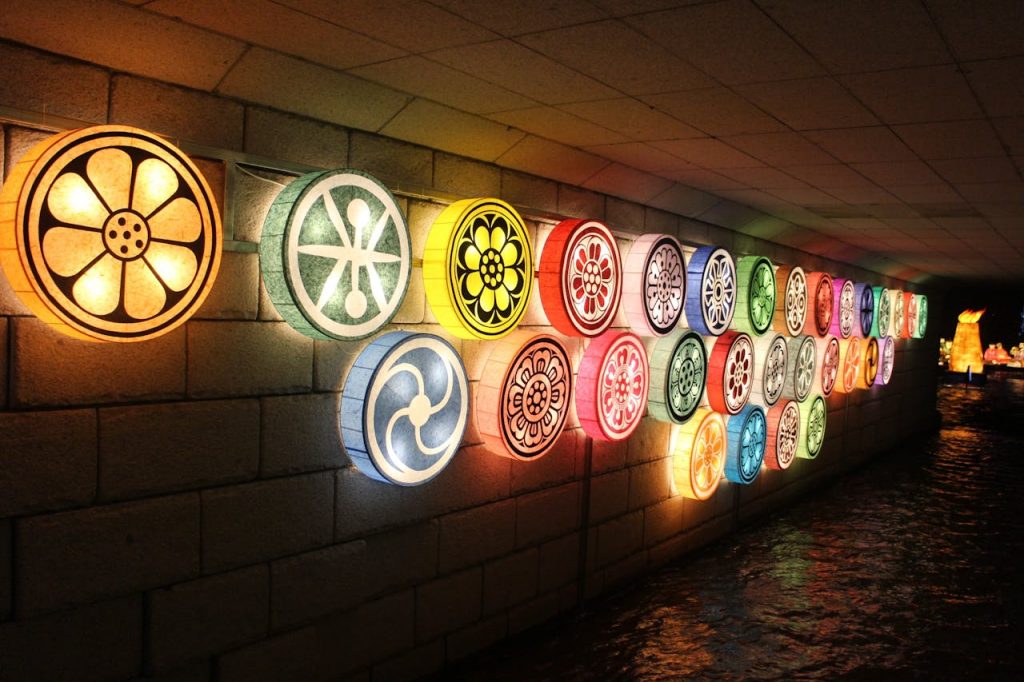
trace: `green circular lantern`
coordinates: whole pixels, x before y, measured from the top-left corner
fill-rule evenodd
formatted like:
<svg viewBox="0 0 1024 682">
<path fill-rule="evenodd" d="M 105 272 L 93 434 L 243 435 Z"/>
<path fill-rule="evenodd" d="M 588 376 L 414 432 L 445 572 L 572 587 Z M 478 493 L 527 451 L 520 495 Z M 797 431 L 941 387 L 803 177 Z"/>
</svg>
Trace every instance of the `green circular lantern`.
<svg viewBox="0 0 1024 682">
<path fill-rule="evenodd" d="M 737 260 L 737 278 L 739 289 L 738 304 L 733 321 L 734 328 L 755 335 L 762 335 L 770 328 L 775 311 L 776 289 L 775 273 L 771 263 L 767 258 L 760 256 L 743 256 Z"/>
<path fill-rule="evenodd" d="M 707 371 L 707 356 L 702 337 L 694 331 L 683 329 L 659 339 L 655 345 L 650 358 L 651 378 L 648 401 L 650 415 L 662 421 L 678 424 L 682 424 L 691 418 L 699 406 L 704 390 Z"/>
</svg>

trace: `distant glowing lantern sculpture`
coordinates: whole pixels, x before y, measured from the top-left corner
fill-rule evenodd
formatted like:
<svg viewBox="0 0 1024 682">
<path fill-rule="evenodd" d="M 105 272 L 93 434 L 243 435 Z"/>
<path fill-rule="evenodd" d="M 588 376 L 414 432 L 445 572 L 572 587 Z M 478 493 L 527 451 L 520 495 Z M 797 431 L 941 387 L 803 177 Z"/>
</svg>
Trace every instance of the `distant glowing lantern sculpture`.
<svg viewBox="0 0 1024 682">
<path fill-rule="evenodd" d="M 852 335 L 858 318 L 856 293 L 854 284 L 851 280 L 835 278 L 833 280 L 834 306 L 830 331 L 832 335 L 845 339 Z"/>
<path fill-rule="evenodd" d="M 612 234 L 603 223 L 592 220 L 562 220 L 550 234 L 543 248 L 538 274 L 541 301 L 550 323 L 561 333 L 570 336 L 597 336 L 606 330 L 611 323 L 618 309 L 622 292 L 622 276 L 619 252 Z"/>
<path fill-rule="evenodd" d="M 802 403 L 810 394 L 816 376 L 817 356 L 817 345 L 815 340 L 812 336 L 806 335 L 793 338 L 787 342 L 788 360 L 788 368 L 782 397 Z"/>
<path fill-rule="evenodd" d="M 743 256 L 737 260 L 738 302 L 733 321 L 734 328 L 759 337 L 770 329 L 775 312 L 776 283 L 774 270 L 770 261 L 766 258 L 759 256 Z"/>
<path fill-rule="evenodd" d="M 857 382 L 858 388 L 871 388 L 876 382 L 877 376 L 879 372 L 881 357 L 880 355 L 881 351 L 878 340 L 873 337 L 868 337 L 861 345 L 863 349 L 863 355 Z"/>
<path fill-rule="evenodd" d="M 723 334 L 731 324 L 737 303 L 737 288 L 735 263 L 729 252 L 721 248 L 709 246 L 699 248 L 691 255 L 687 268 L 687 295 L 685 304 L 686 318 L 689 326 L 700 334 L 717 336 Z"/>
<path fill-rule="evenodd" d="M 867 337 L 872 335 L 871 331 L 875 321 L 875 295 L 874 290 L 870 285 L 863 283 L 857 283 L 855 286 L 855 299 L 857 302 L 857 315 L 859 324 L 855 326 L 855 332 L 862 337 Z"/>
<path fill-rule="evenodd" d="M 960 313 L 950 353 L 950 371 L 964 373 L 971 372 L 975 374 L 984 374 L 984 365 L 980 335 L 979 321 L 985 310 L 966 310 Z"/>
<path fill-rule="evenodd" d="M 563 430 L 572 393 L 572 368 L 565 347 L 551 334 L 518 331 L 493 344 L 475 393 L 475 414 L 478 430 L 487 448 L 493 453 L 523 461 L 535 460 L 546 454 L 555 443 Z"/>
<path fill-rule="evenodd" d="M 811 272 L 807 277 L 807 285 L 810 296 L 810 313 L 805 324 L 804 333 L 823 337 L 828 334 L 832 321 L 835 296 L 833 289 L 832 277 L 826 272 Z"/>
<path fill-rule="evenodd" d="M 641 422 L 646 405 L 650 379 L 648 362 L 644 347 L 638 336 L 628 332 L 607 332 L 591 340 L 583 356 L 578 374 L 575 403 L 581 426 L 590 437 L 602 441 L 618 441 L 627 438 Z"/>
<path fill-rule="evenodd" d="M 797 456 L 804 459 L 813 459 L 817 457 L 824 441 L 827 416 L 826 405 L 823 397 L 819 395 L 800 405 L 800 423 L 804 435 L 800 438 Z"/>
<path fill-rule="evenodd" d="M 858 382 L 861 371 L 861 364 L 864 355 L 863 348 L 864 342 L 858 337 L 851 337 L 840 342 L 839 376 L 835 384 L 835 390 L 844 394 L 850 393 L 858 386 Z"/>
<path fill-rule="evenodd" d="M 797 454 L 800 438 L 800 409 L 797 401 L 789 400 L 776 405 L 767 412 L 767 434 L 764 461 L 767 468 L 775 470 L 785 470 L 789 468 Z"/>
<path fill-rule="evenodd" d="M 57 134 L 39 143 L 15 164 L 0 194 L 0 263 L 15 293 L 41 320 L 62 333 L 81 339 L 124 342 L 147 340 L 169 332 L 189 319 L 205 300 L 216 277 L 221 259 L 222 235 L 218 209 L 209 186 L 195 165 L 182 151 L 151 133 L 124 126 L 98 126 Z"/>
<path fill-rule="evenodd" d="M 447 341 L 431 334 L 401 332 L 388 332 L 367 345 L 357 358 L 346 379 L 340 406 L 340 429 L 347 454 L 360 471 L 371 478 L 404 486 L 420 485 L 435 477 L 448 465 L 461 443 L 468 421 L 469 389 L 466 373 L 459 354 Z"/>
<path fill-rule="evenodd" d="M 723 472 L 727 480 L 739 484 L 748 485 L 756 479 L 764 459 L 767 440 L 767 422 L 764 409 L 756 405 L 747 405 L 741 412 L 728 418 L 727 427 L 727 449 Z"/>
<path fill-rule="evenodd" d="M 880 338 L 885 338 L 890 336 L 890 332 L 892 312 L 892 301 L 890 292 L 887 288 L 881 287 L 872 287 L 876 304 L 876 313 L 873 320 L 870 335 Z"/>
<path fill-rule="evenodd" d="M 411 262 L 410 236 L 404 216 L 390 191 L 377 179 L 359 171 L 346 169 L 312 173 L 299 177 L 278 193 L 265 218 L 260 246 L 260 265 L 266 288 L 277 311 L 292 327 L 311 338 L 352 340 L 370 336 L 387 324 L 399 309 L 409 285 Z"/>
<path fill-rule="evenodd" d="M 926 295 L 917 295 L 918 305 L 918 317 L 916 333 L 916 338 L 923 338 L 926 334 L 927 329 L 928 307 L 928 300 Z"/>
<path fill-rule="evenodd" d="M 726 426 L 722 414 L 702 408 L 697 410 L 692 419 L 680 427 L 673 454 L 673 465 L 674 483 L 678 492 L 687 498 L 704 501 L 710 498 L 718 487 L 722 474 L 727 445 L 727 435 Z"/>
<path fill-rule="evenodd" d="M 751 337 L 744 332 L 729 331 L 719 337 L 711 337 L 706 340 L 709 348 L 707 395 L 708 403 L 715 411 L 732 415 L 739 413 L 751 396 L 754 380 L 755 351 Z"/>
<path fill-rule="evenodd" d="M 686 265 L 679 242 L 671 235 L 649 234 L 639 237 L 633 244 L 625 261 L 623 279 L 623 304 L 629 324 L 636 333 L 647 336 L 664 336 L 674 329 L 682 314 L 686 291 Z"/>
<path fill-rule="evenodd" d="M 682 329 L 656 341 L 650 357 L 650 369 L 651 375 L 648 399 L 648 408 L 652 416 L 660 421 L 681 424 L 690 419 L 699 406 L 704 393 L 707 370 L 707 356 L 702 337 L 694 331 Z"/>
<path fill-rule="evenodd" d="M 892 306 L 892 318 L 891 322 L 890 333 L 893 338 L 905 338 L 906 330 L 905 307 L 905 302 L 903 292 L 898 290 L 890 290 L 890 295 Z"/>
<path fill-rule="evenodd" d="M 879 365 L 875 380 L 875 385 L 888 385 L 892 377 L 895 359 L 895 341 L 890 337 L 886 337 L 878 340 L 879 348 Z"/>
<path fill-rule="evenodd" d="M 841 366 L 841 352 L 839 340 L 835 336 L 830 336 L 817 342 L 820 348 L 821 365 L 820 378 L 820 388 L 826 397 L 830 395 L 838 382 Z"/>
<path fill-rule="evenodd" d="M 802 333 L 806 324 L 808 303 L 808 292 L 806 274 L 800 266 L 781 266 L 775 271 L 776 283 L 776 309 L 773 321 L 773 327 L 776 331 L 789 334 L 794 337 Z"/>
<path fill-rule="evenodd" d="M 786 339 L 782 334 L 775 334 L 761 337 L 754 340 L 754 354 L 758 361 L 755 365 L 753 393 L 753 399 L 767 408 L 772 406 L 782 397 L 788 373 L 788 347 Z"/>
<path fill-rule="evenodd" d="M 918 338 L 917 328 L 919 320 L 918 304 L 919 299 L 917 295 L 910 292 L 905 292 L 905 298 L 906 338 Z"/>
<path fill-rule="evenodd" d="M 429 304 L 439 323 L 455 336 L 466 339 L 499 339 L 511 332 L 519 323 L 527 308 L 534 284 L 534 255 L 529 233 L 521 217 L 510 205 L 497 199 L 468 199 L 454 202 L 437 217 L 428 235 L 423 260 L 423 277 Z"/>
</svg>

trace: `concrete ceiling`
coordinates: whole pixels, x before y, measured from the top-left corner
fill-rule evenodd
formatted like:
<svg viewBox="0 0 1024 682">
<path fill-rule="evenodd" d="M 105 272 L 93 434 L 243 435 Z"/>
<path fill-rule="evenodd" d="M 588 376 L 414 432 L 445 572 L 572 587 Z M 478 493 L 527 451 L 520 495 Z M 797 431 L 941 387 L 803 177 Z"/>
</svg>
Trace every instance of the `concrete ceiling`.
<svg viewBox="0 0 1024 682">
<path fill-rule="evenodd" d="M 919 272 L 959 279 L 1024 280 L 1024 5 L 1020 0 L 725 0 L 718 2 L 651 0 L 155 0 L 118 5 L 103 1 L 52 0 L 67 12 L 40 12 L 37 2 L 7 1 L 0 32 L 10 39 L 169 81 L 259 102 L 471 156 L 709 220 L 808 250 L 869 265 L 882 255 Z M 76 12 L 89 22 L 150 35 L 148 60 L 100 29 L 94 37 L 68 36 Z"/>
</svg>

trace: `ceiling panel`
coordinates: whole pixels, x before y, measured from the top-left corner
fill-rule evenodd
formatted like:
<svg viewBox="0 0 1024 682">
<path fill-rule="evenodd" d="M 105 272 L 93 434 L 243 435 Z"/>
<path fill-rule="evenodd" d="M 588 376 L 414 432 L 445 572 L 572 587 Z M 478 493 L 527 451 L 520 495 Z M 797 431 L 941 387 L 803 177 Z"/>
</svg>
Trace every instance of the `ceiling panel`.
<svg viewBox="0 0 1024 682">
<path fill-rule="evenodd" d="M 847 88 L 885 123 L 892 124 L 979 118 L 982 112 L 965 78 L 955 64 L 940 65 L 876 72 L 844 75 L 839 78 Z"/>
<path fill-rule="evenodd" d="M 795 130 L 870 126 L 879 123 L 878 119 L 833 78 L 821 78 L 801 79 L 737 86 L 736 90 L 764 110 Z"/>
<path fill-rule="evenodd" d="M 623 135 L 553 107 L 534 107 L 530 108 L 489 114 L 489 118 L 534 134 L 574 146 L 585 146 L 597 144 L 609 144 L 629 141 Z"/>
<path fill-rule="evenodd" d="M 716 169 L 750 167 L 764 165 L 756 159 L 718 140 L 706 138 L 702 139 L 678 140 L 652 142 L 651 144 L 659 148 L 694 164 L 709 169 Z"/>
<path fill-rule="evenodd" d="M 781 131 L 786 129 L 783 124 L 734 92 L 726 88 L 714 88 L 694 91 L 666 93 L 641 97 L 648 105 L 665 112 L 710 135 L 734 135 L 739 134 Z"/>
<path fill-rule="evenodd" d="M 984 157 L 992 157 L 1003 153 L 1002 146 L 990 122 L 986 120 L 966 121 L 923 123 L 893 126 L 895 132 L 921 159 L 938 159 Z"/>
<path fill-rule="evenodd" d="M 604 12 L 586 0 L 517 0 L 513 2 L 482 2 L 478 0 L 431 0 L 432 3 L 466 19 L 504 35 L 509 36 L 567 26 L 598 20 L 606 16 Z"/>
<path fill-rule="evenodd" d="M 1021 41 L 1024 34 L 1024 4 L 1018 0 L 974 0 L 967 2 L 963 0 L 926 0 L 926 4 L 932 16 L 958 59 L 964 61 L 1021 54 Z"/>
<path fill-rule="evenodd" d="M 780 166 L 827 164 L 836 160 L 819 147 L 793 132 L 782 132 L 754 135 L 746 135 L 723 138 L 729 144 L 770 165 Z"/>
<path fill-rule="evenodd" d="M 883 127 L 869 127 L 850 129 L 809 131 L 804 133 L 805 137 L 814 142 L 838 159 L 847 163 L 913 160 L 917 157 L 890 129 Z"/>
<path fill-rule="evenodd" d="M 587 120 L 618 132 L 634 140 L 643 141 L 705 137 L 704 133 L 649 105 L 632 98 L 619 98 L 611 100 L 602 100 L 562 105 L 559 108 Z"/>
</svg>

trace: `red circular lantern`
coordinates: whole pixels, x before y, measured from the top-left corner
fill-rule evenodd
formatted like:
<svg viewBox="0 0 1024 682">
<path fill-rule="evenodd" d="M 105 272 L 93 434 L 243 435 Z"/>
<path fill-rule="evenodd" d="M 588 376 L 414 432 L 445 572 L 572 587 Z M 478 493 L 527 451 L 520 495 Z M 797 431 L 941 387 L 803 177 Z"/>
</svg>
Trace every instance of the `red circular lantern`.
<svg viewBox="0 0 1024 682">
<path fill-rule="evenodd" d="M 810 298 L 809 310 L 804 329 L 805 334 L 823 337 L 827 335 L 832 321 L 834 301 L 833 283 L 830 274 L 823 272 L 811 272 L 807 277 L 807 288 Z"/>
<path fill-rule="evenodd" d="M 577 378 L 576 407 L 582 428 L 592 438 L 603 441 L 619 441 L 629 436 L 639 424 L 645 411 L 649 385 L 649 367 L 645 350 L 640 338 L 629 332 L 607 332 L 591 341 L 584 353 Z"/>
<path fill-rule="evenodd" d="M 638 333 L 647 336 L 664 336 L 673 330 L 682 314 L 686 288 L 686 264 L 679 242 L 672 236 L 661 234 L 648 234 L 638 238 L 631 247 L 624 266 L 623 297 L 626 316 L 631 328 Z"/>
<path fill-rule="evenodd" d="M 708 402 L 715 411 L 732 415 L 737 414 L 749 400 L 754 383 L 755 369 L 754 347 L 751 337 L 746 333 L 734 331 L 726 331 L 723 335 L 709 340 L 710 344 L 707 393 Z"/>
<path fill-rule="evenodd" d="M 611 323 L 618 309 L 622 286 L 621 264 L 618 249 L 612 234 L 603 223 L 592 220 L 569 219 L 561 221 L 550 234 L 544 246 L 538 271 L 542 305 L 552 326 L 564 335 L 593 337 L 603 333 Z"/>
<path fill-rule="evenodd" d="M 767 441 L 764 462 L 769 469 L 778 470 L 788 469 L 796 456 L 799 444 L 800 428 L 800 412 L 798 403 L 792 400 L 779 403 L 767 412 Z"/>
</svg>

